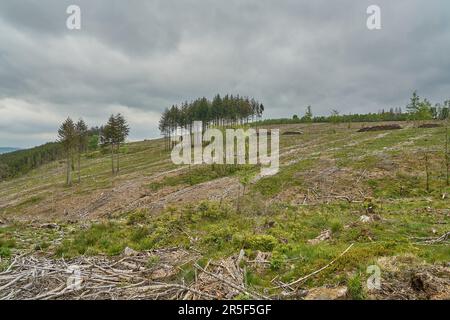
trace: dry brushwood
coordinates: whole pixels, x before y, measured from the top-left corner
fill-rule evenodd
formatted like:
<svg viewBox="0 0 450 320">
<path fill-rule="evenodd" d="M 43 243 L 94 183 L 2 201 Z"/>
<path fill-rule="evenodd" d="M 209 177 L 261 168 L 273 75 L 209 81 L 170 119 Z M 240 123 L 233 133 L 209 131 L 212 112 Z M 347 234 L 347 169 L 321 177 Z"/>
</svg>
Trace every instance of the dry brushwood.
<svg viewBox="0 0 450 320">
<path fill-rule="evenodd" d="M 204 268 L 195 263 L 195 267 L 200 273 L 192 287 L 215 296 L 219 299 L 231 299 L 240 294 L 245 295 L 253 299 L 269 299 L 269 298 L 247 288 L 245 281 L 245 270 L 240 267 L 240 263 L 244 258 L 244 251 L 241 250 L 240 254 L 231 256 L 216 263 L 210 261 Z M 188 293 L 188 297 L 192 294 Z M 196 298 L 194 294 L 193 298 Z"/>
<path fill-rule="evenodd" d="M 169 279 L 175 273 L 165 272 L 170 268 L 175 269 L 178 264 L 192 260 L 192 253 L 176 248 L 139 253 L 133 256 L 124 256 L 117 258 L 93 257 L 81 257 L 68 261 L 61 259 L 53 259 L 23 255 L 15 257 L 5 271 L 0 273 L 0 300 L 13 299 L 139 299 L 177 299 L 183 296 L 189 291 L 204 299 L 214 299 L 215 297 L 180 283 L 162 282 L 160 278 L 154 276 L 166 273 Z M 149 266 L 149 259 L 153 256 L 158 256 L 160 263 Z M 176 265 L 168 266 L 168 259 Z M 194 259 L 199 257 L 194 255 Z"/>
<path fill-rule="evenodd" d="M 244 258 L 244 251 L 230 257 L 217 262 L 209 262 L 204 268 L 195 263 L 200 257 L 197 251 L 193 253 L 179 248 L 168 249 L 139 252 L 128 250 L 120 256 L 115 258 L 82 256 L 72 260 L 54 259 L 23 254 L 12 259 L 8 267 L 0 275 L 0 300 L 17 299 L 25 300 L 52 299 L 177 299 L 231 299 L 242 293 L 254 299 L 269 299 L 264 296 L 247 288 L 245 284 L 245 271 L 239 265 Z M 181 267 L 190 263 L 194 264 L 195 280 L 188 284 L 183 280 L 176 280 L 176 276 Z"/>
</svg>

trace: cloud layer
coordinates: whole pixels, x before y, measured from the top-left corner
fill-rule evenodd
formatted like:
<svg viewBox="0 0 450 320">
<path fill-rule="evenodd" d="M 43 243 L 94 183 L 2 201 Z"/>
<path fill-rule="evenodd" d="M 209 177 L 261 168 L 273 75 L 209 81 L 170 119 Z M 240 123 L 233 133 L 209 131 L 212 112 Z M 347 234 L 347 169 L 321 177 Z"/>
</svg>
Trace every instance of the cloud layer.
<svg viewBox="0 0 450 320">
<path fill-rule="evenodd" d="M 312 104 L 314 114 L 328 114 L 332 108 L 347 113 L 376 111 L 380 109 L 405 105 L 413 89 L 437 102 L 450 97 L 450 3 L 446 0 L 422 1 L 418 0 L 378 1 L 352 0 L 335 1 L 315 0 L 242 0 L 222 1 L 200 0 L 126 1 L 114 0 L 106 1 L 26 0 L 20 1 L 1 1 L 0 6 L 0 146 L 28 147 L 55 139 L 58 124 L 68 116 L 85 118 L 91 125 L 101 125 L 111 112 L 122 112 L 129 120 L 132 130 L 130 138 L 134 140 L 158 136 L 157 124 L 160 112 L 167 106 L 201 96 L 211 97 L 216 93 L 237 93 L 256 97 L 266 105 L 267 117 L 290 117 L 293 113 L 302 114 L 306 105 Z M 375 2 L 382 8 L 382 31 L 369 31 L 366 27 L 366 8 Z M 82 27 L 79 32 L 66 29 L 66 7 L 74 3 L 82 8 Z"/>
</svg>

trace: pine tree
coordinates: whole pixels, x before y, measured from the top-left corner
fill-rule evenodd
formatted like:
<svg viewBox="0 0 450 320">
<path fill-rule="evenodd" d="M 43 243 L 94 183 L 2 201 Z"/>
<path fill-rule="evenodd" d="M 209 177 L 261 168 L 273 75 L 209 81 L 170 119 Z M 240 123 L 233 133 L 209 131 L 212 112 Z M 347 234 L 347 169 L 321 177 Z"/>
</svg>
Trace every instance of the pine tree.
<svg viewBox="0 0 450 320">
<path fill-rule="evenodd" d="M 306 109 L 306 111 L 304 117 L 303 116 L 302 121 L 307 122 L 312 122 L 313 114 L 312 115 L 312 110 L 311 106 L 308 106 Z"/>
<path fill-rule="evenodd" d="M 168 120 L 169 114 L 169 110 L 166 108 L 164 112 L 163 112 L 159 121 L 159 129 L 163 136 L 164 136 L 165 146 L 165 150 L 169 150 L 170 146 L 169 147 L 170 140 L 169 142 L 168 125 L 169 118 Z"/>
<path fill-rule="evenodd" d="M 111 115 L 106 125 L 104 125 L 102 130 L 100 139 L 103 146 L 111 148 L 110 149 L 111 154 L 111 158 L 112 174 L 114 175 L 116 171 L 115 172 L 114 159 L 115 138 L 116 134 L 115 131 L 117 127 L 116 120 L 114 116 L 115 115 Z"/>
<path fill-rule="evenodd" d="M 449 140 L 450 138 L 449 133 L 449 121 L 447 121 L 445 131 L 445 155 L 446 175 L 446 186 L 450 186 L 450 159 Z"/>
<path fill-rule="evenodd" d="M 88 142 L 88 128 L 86 124 L 83 119 L 79 119 L 75 126 L 75 132 L 76 144 L 78 156 L 78 164 L 77 168 L 78 172 L 78 182 L 82 181 L 81 180 L 81 154 L 86 151 Z"/>
<path fill-rule="evenodd" d="M 408 113 L 413 114 L 417 112 L 419 107 L 420 99 L 420 98 L 417 93 L 417 91 L 416 89 L 413 93 L 412 97 L 410 98 L 410 102 L 407 106 L 406 108 L 408 112 Z"/>
<path fill-rule="evenodd" d="M 67 167 L 66 172 L 66 184 L 70 186 L 72 183 L 72 179 L 71 170 L 72 166 L 71 159 L 72 161 L 73 150 L 76 144 L 76 130 L 75 125 L 72 119 L 69 116 L 63 123 L 60 127 L 58 131 L 58 138 L 59 142 L 63 145 L 66 155 L 67 163 L 66 162 Z"/>
<path fill-rule="evenodd" d="M 433 117 L 432 109 L 431 107 L 431 103 L 426 99 L 422 100 L 424 101 L 419 102 L 418 107 L 416 113 L 416 117 L 414 117 L 418 120 L 431 120 Z"/>
<path fill-rule="evenodd" d="M 129 126 L 122 114 L 119 113 L 115 116 L 116 130 L 114 130 L 115 134 L 115 140 L 117 155 L 117 174 L 120 170 L 120 166 L 119 162 L 120 156 L 120 145 L 124 143 L 126 139 L 129 134 L 130 130 Z"/>
</svg>

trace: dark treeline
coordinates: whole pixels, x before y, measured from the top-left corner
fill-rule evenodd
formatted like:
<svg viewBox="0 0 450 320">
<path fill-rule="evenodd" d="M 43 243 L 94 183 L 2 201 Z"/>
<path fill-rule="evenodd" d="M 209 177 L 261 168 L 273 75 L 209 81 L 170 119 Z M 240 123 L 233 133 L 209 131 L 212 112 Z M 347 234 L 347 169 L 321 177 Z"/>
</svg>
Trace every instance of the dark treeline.
<svg viewBox="0 0 450 320">
<path fill-rule="evenodd" d="M 330 123 L 367 122 L 396 121 L 421 120 L 444 120 L 449 118 L 449 113 L 447 108 L 442 108 L 443 112 L 422 119 L 420 118 L 416 119 L 409 113 L 396 113 L 386 112 L 362 114 L 347 114 L 349 115 L 332 114 L 328 116 L 315 116 L 310 119 L 302 117 L 301 118 L 295 115 L 291 118 L 267 119 L 257 122 L 256 124 L 268 125 L 271 124 L 285 124 L 308 123 Z"/>
<path fill-rule="evenodd" d="M 307 123 L 325 123 L 348 122 L 369 122 L 392 121 L 404 121 L 409 120 L 409 115 L 406 113 L 394 113 L 387 112 L 383 113 L 354 114 L 340 115 L 335 113 L 328 116 L 314 116 L 310 118 L 306 118 L 304 117 L 300 118 L 294 114 L 293 118 L 268 119 L 258 122 L 260 124 L 284 124 Z"/>
<path fill-rule="evenodd" d="M 57 142 L 51 142 L 38 146 L 29 149 L 19 150 L 10 153 L 0 154 L 0 181 L 18 176 L 26 173 L 43 165 L 54 161 L 66 159 L 66 151 L 63 144 L 59 141 Z M 102 128 L 97 127 L 93 127 L 87 130 L 88 148 L 90 150 L 94 150 L 98 147 L 100 134 Z"/>
<path fill-rule="evenodd" d="M 393 121 L 435 120 L 445 120 L 450 118 L 450 100 L 447 100 L 442 103 L 437 103 L 433 106 L 426 98 L 422 99 L 415 90 L 409 102 L 406 106 L 406 112 L 403 112 L 402 107 L 391 108 L 388 110 L 383 109 L 376 113 L 340 115 L 337 110 L 332 110 L 330 115 L 326 116 L 313 116 L 311 105 L 306 108 L 305 116 L 301 117 L 295 114 L 292 118 L 272 119 L 265 120 L 257 122 L 261 124 L 284 124 L 307 123 L 323 123 L 354 122 L 370 122 Z"/>
<path fill-rule="evenodd" d="M 252 98 L 229 95 L 225 95 L 222 99 L 221 95 L 216 95 L 211 101 L 204 97 L 197 99 L 191 102 L 183 102 L 180 106 L 174 105 L 164 111 L 160 119 L 159 125 L 159 129 L 166 139 L 168 144 L 171 137 L 178 129 L 188 130 L 192 132 L 193 121 L 202 121 L 203 125 L 203 130 L 210 126 L 232 126 L 245 124 L 250 121 L 254 121 L 260 119 L 264 110 L 264 105 Z"/>
</svg>

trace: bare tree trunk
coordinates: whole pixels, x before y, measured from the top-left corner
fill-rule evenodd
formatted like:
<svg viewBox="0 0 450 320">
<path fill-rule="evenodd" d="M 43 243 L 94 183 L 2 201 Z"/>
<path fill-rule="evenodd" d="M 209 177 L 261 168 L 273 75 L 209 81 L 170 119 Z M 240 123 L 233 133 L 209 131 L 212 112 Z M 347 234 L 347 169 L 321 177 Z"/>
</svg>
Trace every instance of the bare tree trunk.
<svg viewBox="0 0 450 320">
<path fill-rule="evenodd" d="M 82 182 L 81 181 L 81 150 L 79 150 L 78 153 L 78 183 Z"/>
<path fill-rule="evenodd" d="M 448 122 L 446 126 L 445 137 L 445 148 L 446 166 L 446 185 L 449 186 L 450 186 L 450 163 L 449 144 L 449 133 Z"/>
<path fill-rule="evenodd" d="M 117 155 L 117 161 L 116 174 L 118 174 L 120 169 L 120 164 L 119 166 L 120 162 L 119 163 L 120 155 L 120 144 L 117 145 L 117 151 L 116 149 Z"/>
<path fill-rule="evenodd" d="M 166 141 L 166 149 L 167 151 L 170 150 L 170 137 L 168 132 L 167 130 L 165 135 Z"/>
<path fill-rule="evenodd" d="M 426 177 L 426 191 L 428 192 L 430 191 L 429 178 L 429 167 L 428 156 L 428 152 L 426 152 L 425 155 L 425 161 Z"/>
<path fill-rule="evenodd" d="M 240 206 L 241 198 L 240 200 L 241 196 L 241 187 L 239 183 L 238 192 L 237 201 L 237 205 L 236 209 L 237 213 L 240 213 Z M 244 189 L 245 191 L 245 186 Z"/>
<path fill-rule="evenodd" d="M 72 154 L 71 157 L 71 167 L 72 171 L 75 171 L 75 163 L 74 154 Z"/>
<path fill-rule="evenodd" d="M 72 183 L 72 179 L 71 174 L 72 165 L 71 160 L 72 158 L 70 153 L 69 152 L 67 159 L 67 170 L 66 174 L 67 174 L 66 179 L 66 183 L 69 187 Z"/>
<path fill-rule="evenodd" d="M 112 172 L 113 176 L 115 174 L 114 159 L 114 147 L 112 143 L 111 146 L 111 154 L 112 168 Z"/>
<path fill-rule="evenodd" d="M 188 166 L 189 183 L 191 185 L 192 185 L 192 181 L 191 170 L 191 158 Z"/>
</svg>

